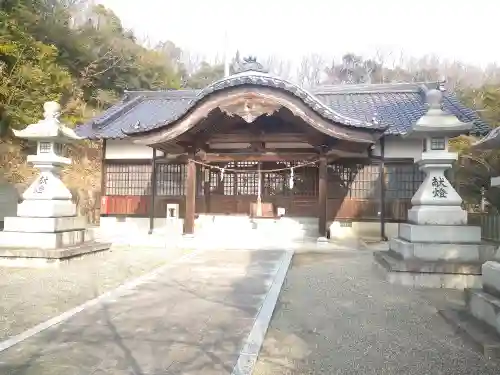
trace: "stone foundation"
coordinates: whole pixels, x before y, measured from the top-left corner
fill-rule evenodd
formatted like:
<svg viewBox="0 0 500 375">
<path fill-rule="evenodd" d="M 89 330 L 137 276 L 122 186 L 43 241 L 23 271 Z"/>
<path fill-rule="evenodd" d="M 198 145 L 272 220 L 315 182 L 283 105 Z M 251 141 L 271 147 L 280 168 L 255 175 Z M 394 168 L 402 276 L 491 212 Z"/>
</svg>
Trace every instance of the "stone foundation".
<svg viewBox="0 0 500 375">
<path fill-rule="evenodd" d="M 466 305 L 469 313 L 476 318 L 486 323 L 496 330 L 497 333 L 500 334 L 500 263 L 496 261 L 489 261 L 482 266 L 483 276 L 483 288 L 480 290 L 471 289 L 466 291 Z"/>
<path fill-rule="evenodd" d="M 500 263 L 497 261 L 489 261 L 482 265 L 482 288 L 471 288 L 465 290 L 465 300 L 466 308 L 460 310 L 449 308 L 440 313 L 456 328 L 463 333 L 489 358 L 500 358 Z"/>
<path fill-rule="evenodd" d="M 23 249 L 14 249 L 0 248 L 0 266 L 11 267 L 27 267 L 32 268 L 60 266 L 72 259 L 86 255 L 96 253 L 110 249 L 110 244 L 106 243 L 99 243 L 90 241 L 76 246 L 72 246 L 64 248 L 52 249 L 31 248 Z"/>
<path fill-rule="evenodd" d="M 494 259 L 497 248 L 495 244 L 481 243 L 481 227 L 458 225 L 429 225 L 406 223 L 400 224 L 398 237 L 390 240 L 389 244 L 389 251 L 375 253 L 375 260 L 385 272 L 386 279 L 391 282 L 409 286 L 433 288 L 452 288 L 461 289 L 481 287 L 481 267 L 484 262 Z"/>
<path fill-rule="evenodd" d="M 414 259 L 433 262 L 449 261 L 454 262 L 469 262 L 481 264 L 494 258 L 496 250 L 496 245 L 480 243 L 478 244 L 462 243 L 434 243 L 410 242 L 401 238 L 395 238 L 390 241 L 389 246 L 391 250 L 405 260 L 410 260 Z"/>
<path fill-rule="evenodd" d="M 451 225 L 422 225 L 405 223 L 399 225 L 399 238 L 415 243 L 452 243 L 463 244 L 467 243 L 472 244 L 479 244 L 481 241 L 481 227 L 463 225 L 459 226 Z"/>
<path fill-rule="evenodd" d="M 379 251 L 374 253 L 375 263 L 382 272 L 385 279 L 390 283 L 413 287 L 432 288 L 444 288 L 461 289 L 481 287 L 481 262 L 452 262 L 444 260 L 438 261 L 427 261 L 417 258 L 405 259 L 395 252 L 390 250 L 388 251 Z"/>
</svg>

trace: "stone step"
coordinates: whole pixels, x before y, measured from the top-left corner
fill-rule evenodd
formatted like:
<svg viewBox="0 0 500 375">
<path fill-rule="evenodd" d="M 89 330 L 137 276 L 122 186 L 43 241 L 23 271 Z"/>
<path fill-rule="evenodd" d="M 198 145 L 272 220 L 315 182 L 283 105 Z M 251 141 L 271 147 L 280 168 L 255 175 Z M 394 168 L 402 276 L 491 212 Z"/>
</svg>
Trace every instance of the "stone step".
<svg viewBox="0 0 500 375">
<path fill-rule="evenodd" d="M 500 334 L 500 298 L 492 295 L 482 290 L 470 289 L 466 291 L 466 300 L 467 310 L 476 318 L 492 327 Z"/>
<path fill-rule="evenodd" d="M 497 261 L 488 261 L 482 265 L 482 271 L 483 289 L 484 291 L 493 295 L 500 298 L 500 263 Z"/>
<path fill-rule="evenodd" d="M 450 288 L 454 289 L 477 288 L 481 288 L 481 263 L 476 263 L 472 262 L 468 263 L 435 261 L 426 261 L 414 258 L 412 259 L 403 259 L 399 254 L 390 250 L 388 251 L 375 251 L 373 254 L 375 259 L 375 263 L 381 271 L 385 279 L 391 283 L 414 287 L 433 288 Z"/>
<path fill-rule="evenodd" d="M 429 243 L 437 243 L 476 244 L 481 243 L 481 228 L 477 226 L 465 226 L 443 225 L 419 225 L 407 223 L 399 224 L 399 238 L 412 242 Z"/>
<path fill-rule="evenodd" d="M 9 217 L 4 218 L 4 232 L 29 232 L 38 233 L 42 232 L 49 233 L 66 231 L 81 230 L 85 229 L 86 225 L 86 217 Z"/>
<path fill-rule="evenodd" d="M 106 250 L 110 248 L 110 244 L 96 241 L 90 241 L 79 244 L 56 249 L 31 248 L 19 249 L 10 249 L 0 248 L 0 257 L 7 258 L 34 258 L 57 259 L 65 259 L 89 253 Z"/>
<path fill-rule="evenodd" d="M 410 242 L 401 238 L 394 238 L 390 240 L 389 249 L 401 255 L 402 259 L 411 259 L 415 258 L 427 261 L 477 262 L 485 262 L 494 258 L 497 249 L 496 245 L 484 243 L 482 244 L 463 244 L 441 243 L 420 243 Z"/>
<path fill-rule="evenodd" d="M 276 221 L 278 222 L 260 222 L 234 223 L 199 223 L 196 226 L 196 230 L 219 232 L 225 232 L 240 233 L 252 231 L 253 233 L 258 232 L 265 232 L 286 233 L 290 234 L 297 233 L 318 233 L 318 225 L 307 225 L 283 222 Z"/>
<path fill-rule="evenodd" d="M 254 222 L 265 225 L 265 224 L 277 222 L 282 223 L 288 223 L 304 225 L 318 225 L 318 218 L 310 217 L 283 217 L 279 219 L 269 218 L 251 218 L 250 216 L 242 215 L 212 215 L 200 214 L 196 220 L 197 222 L 202 223 L 208 222 L 217 223 L 235 223 Z"/>
<path fill-rule="evenodd" d="M 456 308 L 448 308 L 443 310 L 439 310 L 439 314 L 459 333 L 463 335 L 479 352 L 489 359 L 500 359 L 500 335 L 490 328 L 491 327 L 473 316 L 466 309 L 454 307 Z"/>
<path fill-rule="evenodd" d="M 22 249 L 10 249 L 0 248 L 0 266 L 8 267 L 25 268 L 51 267 L 60 265 L 82 256 L 90 256 L 95 254 L 99 254 L 104 251 L 110 249 L 111 244 L 94 241 L 89 241 L 78 245 L 55 249 L 28 248 Z"/>
<path fill-rule="evenodd" d="M 87 241 L 93 240 L 93 231 L 81 230 L 75 230 L 73 231 L 51 233 L 38 233 L 28 232 L 24 233 L 16 232 L 0 232 L 0 248 L 33 248 L 52 249 L 63 248 L 69 246 L 79 245 Z"/>
</svg>

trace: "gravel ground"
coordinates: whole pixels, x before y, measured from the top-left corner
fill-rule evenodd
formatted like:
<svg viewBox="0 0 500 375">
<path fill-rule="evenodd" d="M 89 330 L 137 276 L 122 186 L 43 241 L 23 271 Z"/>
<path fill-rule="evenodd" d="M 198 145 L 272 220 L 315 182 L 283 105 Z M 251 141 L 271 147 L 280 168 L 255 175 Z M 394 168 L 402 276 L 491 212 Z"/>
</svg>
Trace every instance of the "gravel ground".
<svg viewBox="0 0 500 375">
<path fill-rule="evenodd" d="M 0 340 L 4 340 L 68 310 L 109 290 L 116 288 L 127 280 L 140 276 L 169 261 L 176 259 L 186 251 L 179 250 L 169 250 L 149 248 L 119 248 L 83 257 L 62 265 L 58 268 L 0 268 Z"/>
<path fill-rule="evenodd" d="M 465 343 L 437 313 L 437 309 L 451 303 L 461 303 L 461 293 L 454 291 L 419 291 L 386 283 L 374 269 L 371 252 L 340 252 L 333 254 L 304 254 L 296 255 L 286 280 L 253 375 L 344 374 L 405 374 L 448 375 L 470 374 L 495 375 L 500 373 L 500 363 L 487 360 Z"/>
</svg>

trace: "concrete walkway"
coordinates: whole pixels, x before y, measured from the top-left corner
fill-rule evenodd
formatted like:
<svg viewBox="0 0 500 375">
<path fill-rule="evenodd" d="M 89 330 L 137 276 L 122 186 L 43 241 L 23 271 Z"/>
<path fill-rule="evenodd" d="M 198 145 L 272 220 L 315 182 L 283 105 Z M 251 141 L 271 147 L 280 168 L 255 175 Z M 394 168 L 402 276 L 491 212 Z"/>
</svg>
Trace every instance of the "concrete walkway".
<svg viewBox="0 0 500 375">
<path fill-rule="evenodd" d="M 242 349 L 250 333 L 257 338 L 252 330 L 256 318 L 262 310 L 267 310 L 268 319 L 272 311 L 266 306 L 270 290 L 277 294 L 279 278 L 283 278 L 291 257 L 289 253 L 277 250 L 263 251 L 201 251 L 191 258 L 165 270 L 146 281 L 85 309 L 66 320 L 34 335 L 0 353 L 0 374 L 4 375 L 143 374 L 236 374 L 235 368 Z M 246 356 L 261 347 L 257 339 L 253 348 L 247 344 Z"/>
</svg>

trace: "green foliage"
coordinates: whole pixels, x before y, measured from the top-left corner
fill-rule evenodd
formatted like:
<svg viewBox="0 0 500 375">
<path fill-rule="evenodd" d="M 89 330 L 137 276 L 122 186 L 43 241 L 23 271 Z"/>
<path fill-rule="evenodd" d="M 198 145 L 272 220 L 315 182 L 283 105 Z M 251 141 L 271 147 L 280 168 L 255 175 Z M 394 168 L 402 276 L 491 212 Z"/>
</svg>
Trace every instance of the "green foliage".
<svg viewBox="0 0 500 375">
<path fill-rule="evenodd" d="M 201 89 L 205 87 L 211 83 L 220 79 L 224 77 L 224 66 L 221 64 L 215 65 L 211 65 L 205 62 L 203 62 L 200 67 L 195 73 L 191 75 L 187 81 L 187 87 L 195 89 Z"/>
<path fill-rule="evenodd" d="M 71 78 L 68 71 L 57 63 L 58 50 L 55 46 L 45 44 L 36 40 L 19 25 L 15 19 L 11 19 L 6 12 L 0 11 L 0 24 L 2 25 L 0 39 L 0 123 L 3 134 L 9 125 L 17 128 L 22 127 L 29 123 L 37 121 L 41 115 L 43 102 L 50 100 L 59 100 L 64 93 L 71 87 Z"/>
<path fill-rule="evenodd" d="M 462 136 L 452 140 L 450 147 L 459 154 L 459 160 L 454 167 L 455 171 L 455 177 L 461 193 L 464 199 L 469 202 L 478 203 L 484 189 L 487 200 L 495 207 L 500 208 L 500 196 L 497 189 L 490 189 L 490 181 L 491 177 L 500 175 L 500 150 L 480 151 L 474 150 L 470 147 L 479 139 L 472 137 L 468 137 Z M 466 105 L 477 110 L 480 116 L 491 126 L 496 127 L 500 125 L 500 87 L 493 85 L 487 85 L 479 88 L 473 88 L 463 89 L 459 91 L 460 98 Z"/>
<path fill-rule="evenodd" d="M 496 127 L 500 125 L 500 85 L 493 85 L 489 84 L 479 88 L 474 88 L 464 89 L 460 91 L 460 95 L 463 102 L 469 106 L 476 109 L 484 120 L 493 127 Z"/>
<path fill-rule="evenodd" d="M 171 42 L 164 43 L 173 52 L 177 51 L 175 58 L 161 50 L 151 50 L 137 43 L 132 32 L 125 30 L 119 18 L 111 11 L 101 5 L 91 6 L 84 1 L 66 0 L 10 0 L 1 2 L 0 14 L 0 119 L 3 131 L 10 127 L 22 127 L 41 118 L 42 103 L 48 100 L 56 100 L 61 102 L 65 119 L 74 123 L 83 121 L 88 115 L 106 108 L 118 100 L 125 90 L 146 90 L 179 88 L 181 83 L 178 48 Z"/>
</svg>

